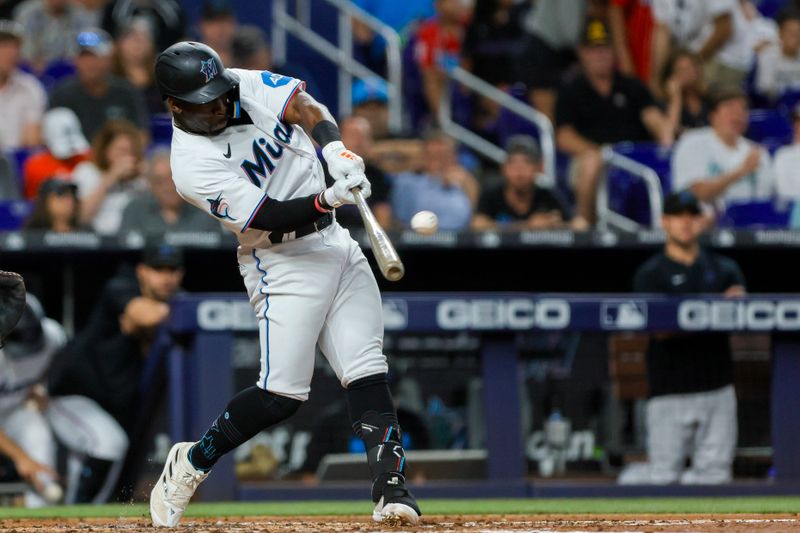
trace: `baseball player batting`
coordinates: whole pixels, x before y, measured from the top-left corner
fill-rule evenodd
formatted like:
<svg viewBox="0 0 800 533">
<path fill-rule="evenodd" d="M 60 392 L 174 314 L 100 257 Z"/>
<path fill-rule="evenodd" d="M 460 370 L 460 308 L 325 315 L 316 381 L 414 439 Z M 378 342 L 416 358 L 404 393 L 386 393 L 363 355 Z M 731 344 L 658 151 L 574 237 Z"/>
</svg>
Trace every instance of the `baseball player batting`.
<svg viewBox="0 0 800 533">
<path fill-rule="evenodd" d="M 362 159 L 344 147 L 333 115 L 306 92 L 302 81 L 266 71 L 226 69 L 215 51 L 200 43 L 180 42 L 166 49 L 156 60 L 156 82 L 173 115 L 172 166 L 175 187 L 185 200 L 222 222 L 239 239 L 238 258 L 240 271 L 259 324 L 262 368 L 256 384 L 237 394 L 198 442 L 177 443 L 171 448 L 163 472 L 151 493 L 150 508 L 154 526 L 176 527 L 198 485 L 205 480 L 218 459 L 266 428 L 289 418 L 308 397 L 317 344 L 347 391 L 347 401 L 354 431 L 365 443 L 372 479 L 373 519 L 416 524 L 421 514 L 413 495 L 405 488 L 405 462 L 401 432 L 386 379 L 387 363 L 382 350 L 383 329 L 380 296 L 374 276 L 358 245 L 334 218 L 335 207 L 356 202 L 351 189 L 360 188 L 365 198 L 371 194 Z M 312 139 L 319 145 L 335 183 L 328 189 Z"/>
</svg>

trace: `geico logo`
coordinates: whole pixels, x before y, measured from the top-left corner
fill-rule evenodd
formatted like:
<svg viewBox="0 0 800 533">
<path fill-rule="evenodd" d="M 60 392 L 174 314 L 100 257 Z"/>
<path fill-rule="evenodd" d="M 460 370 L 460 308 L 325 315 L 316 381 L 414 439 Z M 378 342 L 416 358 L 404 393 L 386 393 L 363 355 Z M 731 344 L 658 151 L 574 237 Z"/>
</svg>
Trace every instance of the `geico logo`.
<svg viewBox="0 0 800 533">
<path fill-rule="evenodd" d="M 737 330 L 741 329 L 765 331 L 772 330 L 800 330 L 800 300 L 774 301 L 763 300 L 739 301 L 713 301 L 685 300 L 678 307 L 678 323 L 680 328 L 686 330 Z"/>
<path fill-rule="evenodd" d="M 197 320 L 199 327 L 203 330 L 209 330 L 213 331 L 226 330 L 247 331 L 257 329 L 257 322 L 254 314 L 249 302 L 245 301 L 208 300 L 200 303 L 197 308 Z"/>
<path fill-rule="evenodd" d="M 519 298 L 517 299 L 495 300 L 478 299 L 474 300 L 459 299 L 443 300 L 437 306 L 436 313 L 438 326 L 447 330 L 467 329 L 482 330 L 496 330 L 501 329 L 524 330 L 535 326 L 542 329 L 562 329 L 568 326 L 570 321 L 570 305 L 565 299 L 543 299 L 535 301 L 530 299 Z"/>
</svg>

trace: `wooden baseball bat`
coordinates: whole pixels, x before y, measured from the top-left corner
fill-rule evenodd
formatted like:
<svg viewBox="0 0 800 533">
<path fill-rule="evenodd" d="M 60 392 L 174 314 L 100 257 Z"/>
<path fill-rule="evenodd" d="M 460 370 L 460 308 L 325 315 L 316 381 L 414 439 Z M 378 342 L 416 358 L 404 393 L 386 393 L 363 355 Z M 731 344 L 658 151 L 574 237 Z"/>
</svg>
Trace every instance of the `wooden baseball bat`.
<svg viewBox="0 0 800 533">
<path fill-rule="evenodd" d="M 386 233 L 379 224 L 363 196 L 359 188 L 354 188 L 352 191 L 356 201 L 356 205 L 358 209 L 370 241 L 372 250 L 382 274 L 388 281 L 399 281 L 404 275 L 405 271 L 404 266 L 397 252 Z"/>
</svg>

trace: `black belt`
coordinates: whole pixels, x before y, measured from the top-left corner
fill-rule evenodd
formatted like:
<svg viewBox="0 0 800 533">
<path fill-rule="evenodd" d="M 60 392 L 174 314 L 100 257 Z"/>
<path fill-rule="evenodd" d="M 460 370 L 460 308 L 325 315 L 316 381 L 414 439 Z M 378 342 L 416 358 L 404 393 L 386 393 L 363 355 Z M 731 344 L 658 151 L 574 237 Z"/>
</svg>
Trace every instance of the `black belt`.
<svg viewBox="0 0 800 533">
<path fill-rule="evenodd" d="M 272 231 L 269 235 L 269 240 L 274 244 L 278 244 L 284 241 L 285 236 L 289 236 L 288 240 L 300 238 L 321 230 L 331 225 L 334 219 L 332 213 L 326 213 L 314 222 L 300 227 L 291 232 Z M 293 232 L 294 236 L 290 236 Z"/>
</svg>

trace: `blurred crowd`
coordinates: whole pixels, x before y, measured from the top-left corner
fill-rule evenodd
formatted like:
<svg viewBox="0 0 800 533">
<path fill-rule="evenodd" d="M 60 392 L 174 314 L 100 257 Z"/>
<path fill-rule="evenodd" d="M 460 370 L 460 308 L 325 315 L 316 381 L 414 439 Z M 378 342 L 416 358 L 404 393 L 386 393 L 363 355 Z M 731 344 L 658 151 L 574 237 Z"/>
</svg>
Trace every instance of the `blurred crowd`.
<svg viewBox="0 0 800 533">
<path fill-rule="evenodd" d="M 598 187 L 612 177 L 603 155 L 604 146 L 623 147 L 643 163 L 656 165 L 665 194 L 689 188 L 700 198 L 709 225 L 741 223 L 731 217 L 738 207 L 756 206 L 755 216 L 741 222 L 760 224 L 759 210 L 788 212 L 784 224 L 800 226 L 800 213 L 790 211 L 800 189 L 792 164 L 800 155 L 800 110 L 800 4 L 792 0 L 417 0 L 399 3 L 357 0 L 355 4 L 400 33 L 402 40 L 404 131 L 389 128 L 389 88 L 382 78 L 353 80 L 351 117 L 339 116 L 347 145 L 366 159 L 375 191 L 372 206 L 384 226 L 402 229 L 420 209 L 436 212 L 443 230 L 591 228 L 595 223 Z M 0 125 L 0 200 L 26 199 L 31 207 L 24 227 L 62 232 L 88 229 L 107 236 L 131 230 L 146 233 L 188 229 L 219 232 L 218 225 L 183 206 L 169 180 L 169 117 L 153 81 L 154 56 L 175 40 L 196 39 L 214 47 L 228 67 L 270 70 L 306 80 L 308 91 L 320 97 L 312 66 L 297 62 L 275 65 L 265 30 L 242 22 L 231 0 L 205 0 L 196 21 L 190 23 L 178 0 L 149 1 L 101 0 L 25 0 L 1 4 L 0 16 L 0 109 L 5 119 Z M 491 100 L 450 84 L 447 75 L 457 65 L 539 111 L 553 122 L 558 153 L 556 171 L 545 174 L 538 132 Z M 506 150 L 506 160 L 499 164 L 463 146 L 440 130 L 439 109 L 444 92 L 450 96 L 453 120 Z M 386 41 L 357 20 L 353 22 L 354 56 L 374 71 L 386 74 Z M 342 224 L 358 224 L 357 212 L 339 212 Z M 13 221 L 5 221 L 3 229 L 16 229 Z"/>
</svg>

